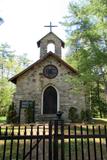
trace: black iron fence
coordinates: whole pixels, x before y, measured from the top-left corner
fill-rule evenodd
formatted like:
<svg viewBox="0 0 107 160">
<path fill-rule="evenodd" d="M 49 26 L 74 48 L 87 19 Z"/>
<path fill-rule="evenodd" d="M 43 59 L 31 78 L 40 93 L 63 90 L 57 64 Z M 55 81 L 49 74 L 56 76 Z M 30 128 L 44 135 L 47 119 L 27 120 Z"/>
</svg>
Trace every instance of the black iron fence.
<svg viewBox="0 0 107 160">
<path fill-rule="evenodd" d="M 71 124 L 66 124 L 62 121 L 53 121 L 55 122 L 50 121 L 49 123 L 29 125 L 21 126 L 1 126 L 0 129 L 0 159 L 3 160 L 107 160 L 107 130 L 106 125 L 97 126 L 91 125 L 77 125 L 75 126 Z"/>
</svg>

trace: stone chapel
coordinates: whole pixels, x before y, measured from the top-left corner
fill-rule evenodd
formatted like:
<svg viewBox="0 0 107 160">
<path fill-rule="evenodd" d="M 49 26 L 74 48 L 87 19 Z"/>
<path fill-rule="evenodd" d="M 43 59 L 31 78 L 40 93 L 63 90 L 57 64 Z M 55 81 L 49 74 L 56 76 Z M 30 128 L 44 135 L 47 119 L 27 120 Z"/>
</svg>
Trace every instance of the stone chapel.
<svg viewBox="0 0 107 160">
<path fill-rule="evenodd" d="M 63 112 L 63 118 L 68 120 L 68 116 L 69 108 L 72 106 L 77 108 L 79 113 L 84 107 L 84 100 L 83 96 L 78 95 L 74 92 L 73 91 L 73 84 L 68 82 L 67 79 L 68 77 L 72 77 L 76 75 L 77 71 L 63 60 L 62 61 L 62 56 L 61 49 L 65 45 L 63 41 L 56 35 L 50 30 L 51 31 L 37 42 L 37 46 L 40 47 L 40 59 L 21 72 L 10 79 L 10 81 L 16 85 L 16 92 L 13 99 L 16 109 L 17 114 L 19 118 L 19 122 L 26 122 L 26 108 L 31 107 L 33 107 L 32 111 L 33 119 L 34 123 L 38 120 L 47 120 L 56 118 L 56 114 L 59 110 Z M 50 51 L 48 53 L 47 48 L 50 43 L 54 44 L 55 51 L 54 52 Z"/>
</svg>

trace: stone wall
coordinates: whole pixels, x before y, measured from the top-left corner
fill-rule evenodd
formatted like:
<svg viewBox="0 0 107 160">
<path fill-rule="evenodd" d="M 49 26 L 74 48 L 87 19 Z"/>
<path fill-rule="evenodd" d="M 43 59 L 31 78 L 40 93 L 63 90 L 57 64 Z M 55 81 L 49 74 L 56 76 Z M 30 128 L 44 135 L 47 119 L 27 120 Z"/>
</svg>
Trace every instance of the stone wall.
<svg viewBox="0 0 107 160">
<path fill-rule="evenodd" d="M 67 68 L 62 64 L 61 63 L 56 61 L 53 57 L 49 57 L 48 59 L 41 63 L 35 66 L 22 75 L 17 79 L 17 84 L 16 93 L 14 99 L 14 100 L 16 107 L 17 113 L 19 112 L 20 100 L 30 100 L 35 101 L 35 120 L 42 116 L 43 106 L 43 92 L 46 87 L 51 86 L 55 87 L 57 90 L 59 97 L 59 103 L 58 110 L 60 110 L 64 112 L 64 117 L 68 119 L 68 112 L 70 107 L 72 106 L 77 108 L 78 110 L 79 113 L 83 107 L 84 108 L 85 108 L 84 103 L 84 99 L 82 95 L 78 95 L 73 92 L 73 86 L 72 84 L 67 82 L 67 78 L 69 74 L 69 76 L 73 76 L 73 75 L 68 68 Z M 58 74 L 55 78 L 51 79 L 46 78 L 43 74 L 43 70 L 44 66 L 49 65 L 47 64 L 52 64 L 56 66 L 58 69 Z M 24 112 L 23 110 L 21 113 L 21 122 L 23 122 L 25 121 Z"/>
<path fill-rule="evenodd" d="M 54 35 L 53 33 L 49 33 L 48 35 L 41 40 L 40 45 L 40 58 L 44 56 L 46 53 L 47 55 L 47 47 L 49 43 L 53 43 L 55 46 L 55 54 L 56 52 L 58 56 L 61 57 L 61 40 L 59 39 L 55 36 Z"/>
</svg>

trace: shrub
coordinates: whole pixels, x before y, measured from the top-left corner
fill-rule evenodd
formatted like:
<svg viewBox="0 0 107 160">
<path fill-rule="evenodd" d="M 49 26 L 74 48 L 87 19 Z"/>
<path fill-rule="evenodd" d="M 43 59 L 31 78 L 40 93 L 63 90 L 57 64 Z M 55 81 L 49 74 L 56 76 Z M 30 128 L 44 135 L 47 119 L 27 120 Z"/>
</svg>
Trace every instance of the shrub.
<svg viewBox="0 0 107 160">
<path fill-rule="evenodd" d="M 81 116 L 80 114 L 81 118 L 81 121 L 85 121 L 86 119 L 86 112 L 83 110 L 81 110 Z"/>
<path fill-rule="evenodd" d="M 88 110 L 82 110 L 81 113 L 81 120 L 83 121 L 87 121 L 87 122 L 91 121 L 92 117 L 92 114 L 90 109 L 86 109 Z"/>
<path fill-rule="evenodd" d="M 69 112 L 69 116 L 68 114 L 69 119 L 73 122 L 77 122 L 78 120 L 78 118 L 77 109 L 73 107 L 70 107 Z"/>
<path fill-rule="evenodd" d="M 13 101 L 12 103 L 9 107 L 9 109 L 7 115 L 7 123 L 17 123 L 18 121 L 17 113 L 16 112 L 15 107 Z"/>
</svg>

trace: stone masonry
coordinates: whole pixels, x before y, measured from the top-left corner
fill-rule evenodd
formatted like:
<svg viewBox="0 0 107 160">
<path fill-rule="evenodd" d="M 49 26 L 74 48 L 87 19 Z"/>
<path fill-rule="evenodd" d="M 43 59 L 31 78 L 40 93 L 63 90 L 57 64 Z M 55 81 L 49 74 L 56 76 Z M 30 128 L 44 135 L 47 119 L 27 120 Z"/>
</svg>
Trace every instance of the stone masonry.
<svg viewBox="0 0 107 160">
<path fill-rule="evenodd" d="M 14 102 L 17 108 L 17 113 L 19 110 L 20 100 L 31 100 L 35 101 L 35 120 L 39 118 L 43 113 L 42 114 L 43 106 L 43 92 L 46 87 L 51 86 L 55 87 L 57 89 L 59 96 L 59 105 L 57 109 L 63 111 L 64 113 L 64 118 L 65 116 L 68 120 L 68 112 L 70 107 L 72 106 L 77 108 L 79 113 L 83 107 L 84 109 L 84 100 L 83 96 L 77 95 L 73 92 L 73 85 L 67 82 L 67 78 L 69 74 L 69 76 L 73 76 L 73 73 L 70 75 L 70 71 L 66 68 L 60 63 L 56 61 L 53 57 L 50 57 L 40 64 L 37 65 L 39 66 L 35 66 L 20 77 L 17 80 L 17 87 L 16 94 L 14 98 Z M 58 76 L 53 79 L 49 79 L 43 76 L 43 69 L 46 64 L 54 64 L 58 69 Z M 23 109 L 22 112 L 21 120 L 23 123 L 24 119 L 25 119 Z"/>
<path fill-rule="evenodd" d="M 20 101 L 26 101 L 26 100 L 35 102 L 34 110 L 35 110 L 34 114 L 35 121 L 40 119 L 44 116 L 43 113 L 43 101 L 44 91 L 45 91 L 47 87 L 51 86 L 56 90 L 57 94 L 57 111 L 61 110 L 64 114 L 63 113 L 63 118 L 68 119 L 68 114 L 70 106 L 71 107 L 75 107 L 78 109 L 78 113 L 83 109 L 85 109 L 84 97 L 82 92 L 78 95 L 74 92 L 74 88 L 73 84 L 68 82 L 68 78 L 74 76 L 75 76 L 76 72 L 74 69 L 61 59 L 61 47 L 64 47 L 64 42 L 60 39 L 52 32 L 50 32 L 40 40 L 37 43 L 38 47 L 40 47 L 40 59 L 29 67 L 17 75 L 11 78 L 10 80 L 14 83 L 16 84 L 16 92 L 14 97 L 14 101 L 16 108 L 17 113 L 19 116 Z M 58 71 L 58 72 L 57 76 L 51 79 L 44 76 L 43 71 L 43 70 L 46 65 L 53 65 L 57 67 Z M 47 53 L 47 45 L 52 42 L 55 46 L 55 53 Z M 21 109 L 20 116 L 20 121 L 24 123 L 26 118 L 25 109 Z M 51 119 L 52 115 L 50 115 Z"/>
<path fill-rule="evenodd" d="M 53 43 L 55 46 L 55 54 L 57 54 L 61 59 L 61 47 L 64 47 L 64 42 L 57 37 L 56 35 L 51 32 L 48 34 L 36 43 L 38 44 L 38 47 L 40 47 L 40 58 L 47 54 L 47 47 L 49 43 Z"/>
</svg>

